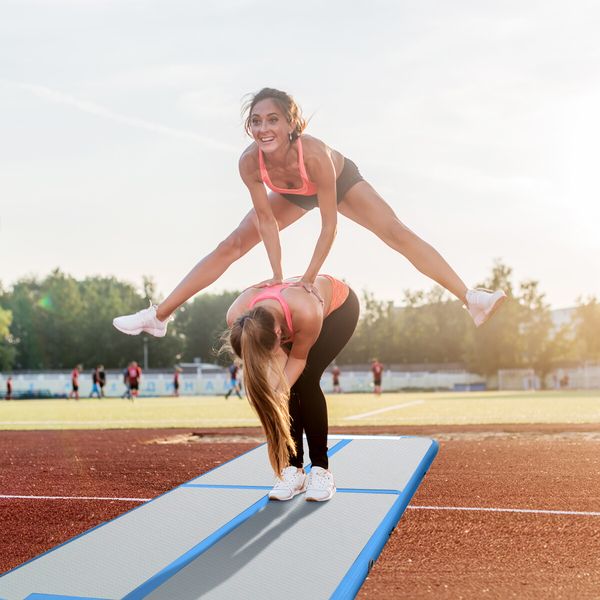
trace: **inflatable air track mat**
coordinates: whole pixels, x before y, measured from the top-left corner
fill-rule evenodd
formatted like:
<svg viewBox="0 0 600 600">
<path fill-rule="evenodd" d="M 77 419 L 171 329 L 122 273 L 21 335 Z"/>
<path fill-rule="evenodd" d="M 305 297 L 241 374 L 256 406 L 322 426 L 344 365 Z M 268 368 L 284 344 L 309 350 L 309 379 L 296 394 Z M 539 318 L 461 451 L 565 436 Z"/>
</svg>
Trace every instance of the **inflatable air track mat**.
<svg viewBox="0 0 600 600">
<path fill-rule="evenodd" d="M 305 502 L 303 493 L 288 502 L 269 501 L 267 495 L 274 481 L 264 444 L 194 479 L 17 567 L 0 578 L 0 599 L 5 600 L 113 600 L 274 599 L 347 599 L 355 596 L 438 451 L 438 444 L 434 440 L 418 437 L 364 436 L 329 436 L 330 465 L 338 490 L 329 502 Z"/>
</svg>

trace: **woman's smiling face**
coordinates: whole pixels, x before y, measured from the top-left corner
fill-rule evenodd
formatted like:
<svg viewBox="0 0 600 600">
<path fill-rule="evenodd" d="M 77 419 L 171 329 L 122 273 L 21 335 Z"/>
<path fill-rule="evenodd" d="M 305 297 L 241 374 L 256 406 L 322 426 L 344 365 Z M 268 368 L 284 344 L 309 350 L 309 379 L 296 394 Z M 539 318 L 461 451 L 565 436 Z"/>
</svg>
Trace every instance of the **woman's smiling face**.
<svg viewBox="0 0 600 600">
<path fill-rule="evenodd" d="M 289 144 L 289 135 L 294 129 L 293 125 L 289 123 L 277 103 L 273 99 L 267 98 L 256 103 L 252 110 L 250 122 L 252 135 L 261 150 L 266 153 L 273 152 L 282 146 Z"/>
</svg>

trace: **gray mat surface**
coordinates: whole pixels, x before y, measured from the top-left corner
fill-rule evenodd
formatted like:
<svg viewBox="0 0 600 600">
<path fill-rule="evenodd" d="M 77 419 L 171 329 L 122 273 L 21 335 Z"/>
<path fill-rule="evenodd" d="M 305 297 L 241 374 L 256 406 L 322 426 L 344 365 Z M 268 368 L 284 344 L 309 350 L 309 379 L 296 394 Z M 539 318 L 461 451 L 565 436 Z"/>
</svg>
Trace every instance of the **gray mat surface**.
<svg viewBox="0 0 600 600">
<path fill-rule="evenodd" d="M 261 512 L 235 530 L 146 598 L 153 600 L 189 600 L 200 598 L 215 600 L 248 599 L 315 600 L 330 597 L 354 560 L 367 542 L 375 529 L 398 497 L 388 494 L 363 494 L 339 493 L 334 498 L 334 502 L 308 503 L 300 496 L 289 502 L 268 504 Z"/>
<path fill-rule="evenodd" d="M 31 592 L 119 599 L 218 529 L 265 495 L 263 490 L 237 490 L 233 495 L 229 490 L 180 487 L 45 554 L 0 578 L 0 598 L 7 600 L 21 600 Z"/>
<path fill-rule="evenodd" d="M 335 476 L 336 486 L 340 488 L 369 489 L 391 489 L 401 491 L 405 488 L 419 463 L 430 447 L 432 443 L 431 439 L 415 437 L 402 437 L 393 441 L 389 439 L 355 438 L 340 452 L 334 455 L 331 468 Z"/>
</svg>

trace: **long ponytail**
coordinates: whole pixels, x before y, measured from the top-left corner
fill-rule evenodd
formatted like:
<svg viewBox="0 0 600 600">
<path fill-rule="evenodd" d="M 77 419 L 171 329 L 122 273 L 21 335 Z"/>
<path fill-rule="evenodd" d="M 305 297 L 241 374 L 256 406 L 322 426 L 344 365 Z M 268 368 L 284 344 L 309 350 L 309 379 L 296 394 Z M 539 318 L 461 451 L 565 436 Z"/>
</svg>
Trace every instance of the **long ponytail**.
<svg viewBox="0 0 600 600">
<path fill-rule="evenodd" d="M 296 448 L 290 432 L 289 396 L 290 389 L 280 364 L 273 357 L 273 350 L 277 341 L 274 317 L 269 311 L 261 307 L 256 307 L 235 321 L 230 331 L 225 332 L 223 348 L 241 358 L 244 371 L 244 383 L 248 400 L 259 418 L 267 439 L 269 461 L 277 476 L 289 464 L 290 453 L 295 454 Z M 273 386 L 272 381 L 277 381 L 279 385 Z"/>
</svg>

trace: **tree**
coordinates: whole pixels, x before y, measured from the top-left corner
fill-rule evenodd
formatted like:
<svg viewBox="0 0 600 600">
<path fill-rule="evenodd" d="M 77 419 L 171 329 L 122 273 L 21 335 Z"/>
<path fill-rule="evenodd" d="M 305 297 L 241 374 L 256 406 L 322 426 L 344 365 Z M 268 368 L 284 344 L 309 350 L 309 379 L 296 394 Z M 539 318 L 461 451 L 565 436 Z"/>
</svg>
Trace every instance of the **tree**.
<svg viewBox="0 0 600 600">
<path fill-rule="evenodd" d="M 436 285 L 429 293 L 405 291 L 403 306 L 395 307 L 392 302 L 379 301 L 369 292 L 363 292 L 362 302 L 363 310 L 354 336 L 340 355 L 338 363 L 368 362 L 375 357 L 388 364 L 461 362 L 464 354 L 465 328 L 468 324 L 468 317 L 458 301 L 447 298 L 444 290 Z"/>
<path fill-rule="evenodd" d="M 435 363 L 462 362 L 466 349 L 466 339 L 465 332 L 469 325 L 469 318 L 458 300 L 448 297 L 446 290 L 435 285 L 428 293 L 406 291 L 404 297 L 404 305 L 398 312 L 398 322 L 396 333 L 398 337 L 397 346 L 401 363 Z"/>
<path fill-rule="evenodd" d="M 361 303 L 361 315 L 354 334 L 348 344 L 342 351 L 337 359 L 338 364 L 369 363 L 374 357 L 386 363 L 394 362 L 397 355 L 398 327 L 397 309 L 391 301 L 379 301 L 369 292 L 363 289 Z"/>
<path fill-rule="evenodd" d="M 236 291 L 229 291 L 219 294 L 204 293 L 198 296 L 192 301 L 180 308 L 176 315 L 175 324 L 177 330 L 183 332 L 185 342 L 183 353 L 183 360 L 191 361 L 199 356 L 203 362 L 223 362 L 227 360 L 224 356 L 219 358 L 217 354 L 220 344 L 219 340 L 227 326 L 225 318 L 228 309 L 240 293 Z"/>
<path fill-rule="evenodd" d="M 522 364 L 521 358 L 519 325 L 520 317 L 520 308 L 518 299 L 514 297 L 512 282 L 512 268 L 505 265 L 500 261 L 496 260 L 493 267 L 491 277 L 477 286 L 489 289 L 503 289 L 507 294 L 507 298 L 501 310 L 489 321 L 479 328 L 474 328 L 471 322 L 464 334 L 469 338 L 466 344 L 465 360 L 468 368 L 477 373 L 488 376 L 495 375 L 499 369 L 519 368 Z"/>
<path fill-rule="evenodd" d="M 13 316 L 13 321 L 11 325 L 11 333 L 16 343 L 15 347 L 16 353 L 14 361 L 14 365 L 18 368 L 40 369 L 46 367 L 43 355 L 43 341 L 39 333 L 38 314 L 39 310 L 37 306 L 40 296 L 40 283 L 34 278 L 24 278 L 15 284 L 10 294 L 5 294 L 3 300 L 4 306 L 10 310 Z"/>
<path fill-rule="evenodd" d="M 123 335 L 111 326 L 115 315 L 129 314 L 148 306 L 148 297 L 157 300 L 156 286 L 150 277 L 143 277 L 141 289 L 112 277 L 89 277 L 79 281 L 57 269 L 42 279 L 31 277 L 20 279 L 9 292 L 0 289 L 0 368 L 45 369 L 68 369 L 81 362 L 87 370 L 102 362 L 107 368 L 124 367 L 131 359 L 143 364 L 145 337 L 151 367 L 170 367 L 181 359 L 190 361 L 197 357 L 209 362 L 225 361 L 216 355 L 220 336 L 226 328 L 225 316 L 238 291 L 199 295 L 179 309 L 164 338 Z M 573 326 L 554 331 L 549 307 L 537 281 L 523 281 L 517 293 L 513 291 L 512 269 L 496 260 L 491 274 L 481 287 L 506 290 L 508 298 L 498 314 L 481 328 L 475 328 L 462 304 L 437 285 L 429 291 L 405 291 L 401 307 L 376 299 L 372 293 L 364 291 L 361 298 L 361 315 L 354 336 L 338 358 L 340 364 L 365 363 L 376 357 L 387 364 L 434 363 L 463 363 L 469 369 L 487 376 L 495 375 L 498 369 L 532 367 L 542 378 L 561 359 L 600 360 L 600 305 L 595 297 L 579 304 Z"/>
<path fill-rule="evenodd" d="M 530 280 L 522 283 L 520 287 L 521 295 L 519 299 L 520 311 L 520 321 L 519 325 L 520 343 L 523 365 L 534 369 L 544 388 L 546 376 L 554 367 L 557 360 L 565 353 L 566 337 L 566 330 L 562 329 L 555 333 L 549 306 L 544 300 L 545 295 L 539 291 L 539 285 L 537 281 Z"/>
<path fill-rule="evenodd" d="M 10 332 L 10 327 L 12 320 L 12 315 L 11 311 L 4 309 L 0 306 L 0 370 L 9 370 L 12 368 L 14 359 L 16 352 L 14 345 L 14 339 Z"/>
<path fill-rule="evenodd" d="M 580 360 L 600 361 L 600 304 L 596 298 L 592 296 L 585 302 L 580 298 L 575 312 L 574 325 L 576 333 L 576 354 Z"/>
<path fill-rule="evenodd" d="M 112 277 L 92 277 L 78 281 L 56 269 L 44 279 L 24 278 L 13 285 L 12 293 L 3 295 L 3 304 L 12 311 L 13 319 L 11 330 L 16 350 L 15 365 L 20 368 L 39 369 L 68 369 L 81 362 L 88 369 L 102 363 L 108 368 L 122 367 L 134 359 L 143 365 L 143 337 L 123 335 L 112 327 L 112 320 L 115 315 L 132 313 L 146 306 L 146 301 L 131 284 L 121 282 Z M 182 352 L 184 340 L 177 335 L 176 327 L 171 327 L 166 337 L 159 340 L 152 338 L 149 343 L 150 366 L 162 367 L 174 365 L 176 355 Z"/>
</svg>

